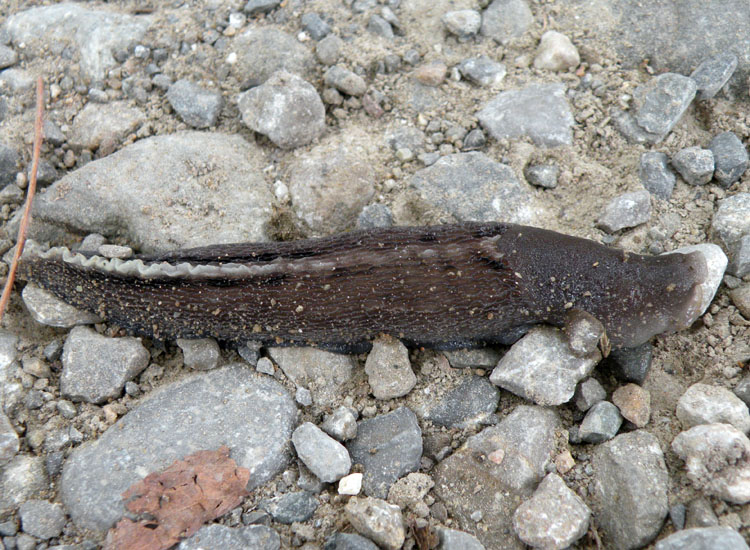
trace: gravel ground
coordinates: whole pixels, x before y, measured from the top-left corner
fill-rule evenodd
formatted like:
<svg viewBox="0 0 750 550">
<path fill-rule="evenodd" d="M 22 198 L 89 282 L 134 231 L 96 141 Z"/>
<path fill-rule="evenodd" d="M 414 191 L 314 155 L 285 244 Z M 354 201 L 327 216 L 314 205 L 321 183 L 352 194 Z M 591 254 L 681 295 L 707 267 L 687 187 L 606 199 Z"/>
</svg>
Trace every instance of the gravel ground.
<svg viewBox="0 0 750 550">
<path fill-rule="evenodd" d="M 117 255 L 237 241 L 287 240 L 373 227 L 479 221 L 514 221 L 587 238 L 638 253 L 657 254 L 711 242 L 723 249 L 705 248 L 719 289 L 704 315 L 690 327 L 602 360 L 596 346 L 574 354 L 561 332 L 546 327 L 531 333 L 513 347 L 462 351 L 407 350 L 396 340 L 381 337 L 368 355 L 341 355 L 310 349 L 225 347 L 212 340 L 160 342 L 137 338 L 61 304 L 31 284 L 13 296 L 0 339 L 0 548 L 96 548 L 124 511 L 119 495 L 133 483 L 196 451 L 227 445 L 238 464 L 250 469 L 252 493 L 235 509 L 180 547 L 327 548 L 525 548 L 709 548 L 743 548 L 750 535 L 750 413 L 750 381 L 745 372 L 750 356 L 750 180 L 747 163 L 750 20 L 744 2 L 661 2 L 645 7 L 634 1 L 374 0 L 127 2 L 60 4 L 6 0 L 0 9 L 0 252 L 12 249 L 30 162 L 37 74 L 46 81 L 46 140 L 31 234 L 38 243 Z M 524 376 L 528 365 L 543 363 L 540 375 Z"/>
</svg>

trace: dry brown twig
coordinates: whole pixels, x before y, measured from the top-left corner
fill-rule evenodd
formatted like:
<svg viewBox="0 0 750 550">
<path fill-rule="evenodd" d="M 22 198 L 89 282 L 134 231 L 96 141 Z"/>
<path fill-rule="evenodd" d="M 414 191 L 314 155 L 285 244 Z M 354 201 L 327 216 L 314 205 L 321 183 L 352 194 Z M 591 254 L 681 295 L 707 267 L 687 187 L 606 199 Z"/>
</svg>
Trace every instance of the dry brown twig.
<svg viewBox="0 0 750 550">
<path fill-rule="evenodd" d="M 19 260 L 23 251 L 28 227 L 31 219 L 31 209 L 36 189 L 38 167 L 41 147 L 43 137 L 42 133 L 44 102 L 43 80 L 38 76 L 36 91 L 36 114 L 31 176 L 28 184 L 26 201 L 22 218 L 19 227 L 16 250 L 10 268 L 0 301 L 0 323 L 2 321 L 10 296 L 15 279 Z"/>
</svg>

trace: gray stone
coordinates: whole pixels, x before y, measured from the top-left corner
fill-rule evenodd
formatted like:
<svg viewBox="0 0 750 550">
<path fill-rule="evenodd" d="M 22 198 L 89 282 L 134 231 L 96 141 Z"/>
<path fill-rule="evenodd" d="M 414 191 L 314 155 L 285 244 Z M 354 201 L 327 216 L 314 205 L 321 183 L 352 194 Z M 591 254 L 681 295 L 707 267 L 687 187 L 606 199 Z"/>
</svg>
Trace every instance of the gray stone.
<svg viewBox="0 0 750 550">
<path fill-rule="evenodd" d="M 281 0 L 250 0 L 244 5 L 243 11 L 248 15 L 264 14 L 271 11 L 280 5 Z"/>
<path fill-rule="evenodd" d="M 402 516 L 399 507 L 388 503 L 383 500 L 369 497 L 365 498 L 352 497 L 344 508 L 349 522 L 358 532 L 377 543 L 381 547 L 387 550 L 399 550 L 403 544 L 406 536 L 406 532 Z"/>
<path fill-rule="evenodd" d="M 238 98 L 238 105 L 244 123 L 253 130 L 265 135 L 275 144 L 283 149 L 293 149 L 309 143 L 321 136 L 325 129 L 325 108 L 316 90 L 310 83 L 291 73 L 284 71 L 279 71 L 274 73 L 261 85 L 240 94 Z"/>
<path fill-rule="evenodd" d="M 345 441 L 355 438 L 357 434 L 357 419 L 356 410 L 344 406 L 340 406 L 329 415 L 326 415 L 325 419 L 321 427 L 327 433 L 339 441 Z"/>
<path fill-rule="evenodd" d="M 637 430 L 617 437 L 596 447 L 592 459 L 594 481 L 592 507 L 599 527 L 613 548 L 620 550 L 628 550 L 640 548 L 655 538 L 660 531 L 668 511 L 668 475 L 662 451 L 656 438 L 645 430 Z"/>
<path fill-rule="evenodd" d="M 274 72 L 283 71 L 305 77 L 315 65 L 313 57 L 307 47 L 290 35 L 272 27 L 252 27 L 247 31 L 233 40 L 232 50 L 237 53 L 237 61 L 232 66 L 232 70 L 244 89 L 264 83 Z"/>
<path fill-rule="evenodd" d="M 310 422 L 306 422 L 294 430 L 292 437 L 292 442 L 299 458 L 322 482 L 331 483 L 336 481 L 348 474 L 351 468 L 351 460 L 345 447 L 325 433 L 319 428 Z"/>
<path fill-rule="evenodd" d="M 2 407 L 0 407 L 0 466 L 1 466 L 7 463 L 15 457 L 19 450 L 20 446 L 18 435 L 7 416 L 2 411 Z"/>
<path fill-rule="evenodd" d="M 656 197 L 667 200 L 671 197 L 674 187 L 676 179 L 674 174 L 668 166 L 668 158 L 666 154 L 660 152 L 650 151 L 642 154 L 640 160 L 639 173 L 640 181 L 644 188 Z"/>
<path fill-rule="evenodd" d="M 457 66 L 462 76 L 471 82 L 480 86 L 484 86 L 495 87 L 501 84 L 507 72 L 504 64 L 495 61 L 484 55 L 464 60 Z"/>
<path fill-rule="evenodd" d="M 284 524 L 289 524 L 306 521 L 311 518 L 318 506 L 318 500 L 314 495 L 305 491 L 297 491 L 299 492 L 288 493 L 275 497 L 261 501 L 259 506 L 271 515 L 275 521 Z"/>
<path fill-rule="evenodd" d="M 482 35 L 489 37 L 502 44 L 507 43 L 510 39 L 519 37 L 524 34 L 533 21 L 533 15 L 525 0 L 494 0 L 483 12 L 481 31 Z"/>
<path fill-rule="evenodd" d="M 742 142 L 734 132 L 724 132 L 715 136 L 710 142 L 709 147 L 713 154 L 715 163 L 714 179 L 723 187 L 728 187 L 738 180 L 746 170 L 748 166 L 748 153 Z"/>
<path fill-rule="evenodd" d="M 672 164 L 686 183 L 696 186 L 706 184 L 712 179 L 715 167 L 713 154 L 711 150 L 693 146 L 678 151 L 672 158 Z"/>
<path fill-rule="evenodd" d="M 76 327 L 70 333 L 65 342 L 62 358 L 63 370 L 60 380 L 61 396 L 77 401 L 81 400 L 91 403 L 101 403 L 120 394 L 126 382 L 132 379 L 148 366 L 149 354 L 138 338 L 107 338 L 86 327 Z"/>
<path fill-rule="evenodd" d="M 429 420 L 434 424 L 451 428 L 471 428 L 488 422 L 495 411 L 499 402 L 500 392 L 493 384 L 484 377 L 474 376 L 468 376 L 457 386 L 438 399 L 432 402 L 424 415 L 425 419 Z"/>
<path fill-rule="evenodd" d="M 699 383 L 689 387 L 677 402 L 676 415 L 686 430 L 696 425 L 716 423 L 724 423 L 729 424 L 746 434 L 750 431 L 750 413 L 746 404 L 738 397 L 726 388 Z"/>
<path fill-rule="evenodd" d="M 339 57 L 340 51 L 344 44 L 341 38 L 334 34 L 330 34 L 321 40 L 316 46 L 315 52 L 318 59 L 322 64 L 327 66 L 334 65 L 337 61 Z"/>
<path fill-rule="evenodd" d="M 709 499 L 704 497 L 698 497 L 690 501 L 685 512 L 685 524 L 686 528 L 705 527 L 719 526 L 719 521 L 713 509 L 713 506 Z"/>
<path fill-rule="evenodd" d="M 342 386 L 350 380 L 355 363 L 351 356 L 331 353 L 314 348 L 304 348 L 282 347 L 268 349 L 269 355 L 278 365 L 295 385 L 307 388 L 312 392 L 315 403 L 321 406 L 336 404 L 340 399 Z"/>
<path fill-rule="evenodd" d="M 161 90 L 165 92 L 169 89 L 172 84 L 172 80 L 167 75 L 161 74 L 157 74 L 152 77 L 152 84 Z"/>
<path fill-rule="evenodd" d="M 117 101 L 101 105 L 89 102 L 75 117 L 68 141 L 73 148 L 96 150 L 108 142 L 113 145 L 119 144 L 127 135 L 136 131 L 140 125 L 146 121 L 146 115 L 139 109 L 130 107 L 123 101 Z"/>
<path fill-rule="evenodd" d="M 378 546 L 368 539 L 357 534 L 343 533 L 336 533 L 327 539 L 323 550 L 378 550 Z"/>
<path fill-rule="evenodd" d="M 188 80 L 182 79 L 172 84 L 167 91 L 166 97 L 172 107 L 187 124 L 196 128 L 206 128 L 215 126 L 224 103 L 221 93 L 216 91 L 208 90 Z"/>
<path fill-rule="evenodd" d="M 727 270 L 737 277 L 744 277 L 750 273 L 750 234 L 742 236 L 734 248 L 730 253 L 732 258 Z"/>
<path fill-rule="evenodd" d="M 491 369 L 495 367 L 503 354 L 496 349 L 489 347 L 483 348 L 467 349 L 443 352 L 450 364 L 454 368 L 474 368 Z"/>
<path fill-rule="evenodd" d="M 459 528 L 474 533 L 487 548 L 506 550 L 520 550 L 525 547 L 517 538 L 507 536 L 512 528 L 512 515 L 518 504 L 519 497 L 528 497 L 545 474 L 545 470 L 551 462 L 555 448 L 554 440 L 556 431 L 560 428 L 560 420 L 554 411 L 540 407 L 519 406 L 499 424 L 485 429 L 477 435 L 469 438 L 464 446 L 439 463 L 434 470 L 435 492 L 442 500 Z M 481 517 L 481 528 L 477 527 L 477 517 Z"/>
<path fill-rule="evenodd" d="M 375 14 L 372 14 L 369 19 L 366 27 L 369 32 L 376 35 L 390 40 L 394 38 L 394 33 L 393 28 L 390 23 L 380 16 Z"/>
<path fill-rule="evenodd" d="M 744 317 L 750 319 L 750 285 L 746 284 L 729 291 L 729 296 L 733 303 Z M 736 389 L 735 388 L 735 393 L 739 395 Z M 742 400 L 746 402 L 748 402 L 744 399 Z"/>
<path fill-rule="evenodd" d="M 578 51 L 567 36 L 557 31 L 546 31 L 542 36 L 536 54 L 534 61 L 534 67 L 543 70 L 562 71 L 577 67 L 580 62 L 580 57 Z"/>
<path fill-rule="evenodd" d="M 718 208 L 713 218 L 711 229 L 712 235 L 722 244 L 724 249 L 729 251 L 732 258 L 732 267 L 736 268 L 741 264 L 736 259 L 738 250 L 741 250 L 742 238 L 750 234 L 750 215 L 750 193 L 738 193 L 718 202 Z"/>
<path fill-rule="evenodd" d="M 66 138 L 57 124 L 51 120 L 47 119 L 43 121 L 43 130 L 45 142 L 47 142 L 57 147 L 61 146 L 66 140 Z"/>
<path fill-rule="evenodd" d="M 9 68 L 0 72 L 0 90 L 10 95 L 23 93 L 31 89 L 35 81 L 32 75 L 27 71 L 16 68 Z"/>
<path fill-rule="evenodd" d="M 311 406 L 313 403 L 312 393 L 307 389 L 303 387 L 297 387 L 295 394 L 295 401 L 299 404 L 303 406 Z"/>
<path fill-rule="evenodd" d="M 461 41 L 466 41 L 474 37 L 480 31 L 482 22 L 481 14 L 475 10 L 466 9 L 462 10 L 457 10 L 446 12 L 441 19 L 447 30 Z"/>
<path fill-rule="evenodd" d="M 75 234 L 101 233 L 127 239 L 130 244 L 144 251 L 160 250 L 227 242 L 261 241 L 266 239 L 265 225 L 271 214 L 272 197 L 261 171 L 266 164 L 261 149 L 241 137 L 204 132 L 185 132 L 140 140 L 105 158 L 92 162 L 62 178 L 35 196 L 31 237 L 41 240 L 60 239 L 60 231 L 69 231 Z M 12 220 L 17 228 L 18 216 Z"/>
<path fill-rule="evenodd" d="M 623 229 L 634 227 L 647 222 L 651 216 L 651 204 L 649 191 L 643 190 L 626 193 L 620 195 L 608 203 L 596 225 L 609 233 L 614 233 Z"/>
<path fill-rule="evenodd" d="M 612 439 L 617 433 L 623 421 L 623 419 L 617 407 L 613 404 L 607 401 L 600 401 L 592 406 L 588 411 L 581 424 L 578 431 L 578 436 L 583 442 L 592 443 L 600 443 Z"/>
<path fill-rule="evenodd" d="M 440 543 L 439 550 L 485 550 L 485 548 L 477 538 L 467 533 L 452 529 L 437 527 L 437 531 Z"/>
<path fill-rule="evenodd" d="M 545 477 L 530 499 L 522 503 L 514 512 L 513 521 L 514 530 L 521 540 L 532 547 L 553 550 L 564 550 L 585 535 L 588 529 L 591 512 L 583 500 L 574 493 L 556 473 L 550 473 Z"/>
<path fill-rule="evenodd" d="M 42 493 L 49 489 L 49 482 L 43 458 L 39 457 L 23 455 L 18 455 L 0 469 L 0 514 L 9 514 L 13 512 L 24 502 L 30 499 L 40 497 Z"/>
<path fill-rule="evenodd" d="M 691 73 L 690 77 L 696 82 L 698 93 L 698 99 L 705 100 L 713 98 L 729 80 L 736 69 L 738 64 L 738 59 L 736 55 L 729 51 L 727 51 L 712 57 L 705 60 Z"/>
<path fill-rule="evenodd" d="M 726 526 L 724 527 L 712 527 L 688 529 L 671 535 L 661 540 L 655 545 L 654 550 L 714 550 L 718 549 L 727 550 L 747 550 L 748 546 L 743 537 L 736 531 L 730 527 Z"/>
<path fill-rule="evenodd" d="M 258 359 L 256 370 L 260 373 L 273 376 L 275 373 L 275 369 L 272 361 L 266 357 Z"/>
<path fill-rule="evenodd" d="M 288 187 L 294 213 L 311 231 L 314 235 L 326 235 L 351 229 L 363 207 L 371 201 L 375 194 L 376 175 L 371 164 L 367 162 L 368 154 L 373 153 L 374 145 L 364 132 L 351 131 L 343 135 L 338 132 L 309 151 L 290 162 L 288 172 Z"/>
<path fill-rule="evenodd" d="M 381 336 L 375 340 L 365 363 L 365 369 L 372 392 L 376 399 L 387 400 L 407 395 L 416 384 L 416 377 L 411 367 L 408 350 L 399 339 L 388 336 Z"/>
<path fill-rule="evenodd" d="M 37 169 L 37 186 L 45 186 L 51 184 L 57 179 L 58 175 L 57 171 L 51 163 L 45 160 L 40 160 Z M 32 164 L 27 165 L 26 174 L 29 181 L 31 180 Z"/>
<path fill-rule="evenodd" d="M 577 356 L 571 351 L 565 334 L 557 328 L 541 326 L 534 328 L 512 346 L 493 371 L 490 377 L 491 382 L 517 395 L 541 405 L 557 405 L 567 402 L 572 398 L 579 381 L 589 375 L 601 358 L 598 350 L 582 357 Z"/>
<path fill-rule="evenodd" d="M 464 139 L 464 144 L 463 151 L 470 151 L 482 148 L 486 143 L 486 137 L 481 129 L 474 129 L 469 131 Z M 435 161 L 438 159 L 436 157 Z M 429 163 L 425 163 L 426 165 Z"/>
<path fill-rule="evenodd" d="M 549 147 L 571 144 L 574 119 L 565 95 L 565 87 L 561 84 L 533 84 L 522 89 L 501 92 L 481 109 L 476 115 L 483 127 L 494 139 L 512 139 L 527 136 L 538 146 Z"/>
<path fill-rule="evenodd" d="M 218 366 L 220 358 L 220 350 L 217 342 L 212 338 L 207 338 L 203 339 L 177 339 L 176 343 L 181 349 L 183 353 L 183 362 L 186 367 L 197 370 L 211 370 Z"/>
<path fill-rule="evenodd" d="M 357 219 L 357 227 L 361 229 L 368 229 L 390 227 L 393 225 L 393 216 L 390 208 L 386 205 L 379 203 L 368 205 L 363 208 Z"/>
<path fill-rule="evenodd" d="M 606 398 L 606 391 L 596 379 L 592 378 L 588 378 L 579 384 L 574 395 L 574 400 L 577 407 L 581 412 L 586 412 L 592 407 Z"/>
<path fill-rule="evenodd" d="M 78 3 L 61 3 L 48 6 L 32 8 L 12 15 L 6 20 L 6 28 L 14 44 L 24 43 L 28 52 L 41 55 L 50 43 L 57 42 L 74 45 L 78 50 L 82 72 L 87 79 L 94 81 L 103 81 L 109 69 L 116 65 L 114 54 L 142 40 L 153 19 L 147 16 L 132 16 L 107 10 L 89 9 Z"/>
<path fill-rule="evenodd" d="M 22 298 L 26 307 L 34 320 L 44 325 L 62 328 L 68 328 L 79 325 L 85 325 L 98 323 L 102 321 L 97 315 L 77 309 L 64 302 L 51 293 L 29 282 L 22 292 Z"/>
<path fill-rule="evenodd" d="M 300 22 L 305 30 L 314 40 L 319 41 L 328 35 L 331 31 L 331 29 L 327 22 L 322 19 L 317 13 L 309 12 L 302 15 Z"/>
<path fill-rule="evenodd" d="M 531 194 L 522 186 L 509 166 L 493 161 L 481 152 L 470 152 L 448 155 L 441 158 L 434 164 L 415 173 L 410 182 L 410 187 L 415 190 L 423 201 L 432 206 L 450 214 L 458 221 L 489 221 L 502 220 L 515 223 L 533 223 L 539 211 Z"/>
<path fill-rule="evenodd" d="M 204 526 L 193 535 L 183 541 L 177 546 L 177 550 L 203 550 L 210 549 L 233 550 L 280 550 L 280 536 L 272 529 L 263 525 L 252 525 L 240 527 L 228 527 L 217 523 Z"/>
<path fill-rule="evenodd" d="M 251 473 L 249 489 L 260 486 L 280 472 L 288 461 L 288 443 L 297 414 L 296 407 L 285 389 L 269 377 L 257 375 L 238 364 L 194 375 L 166 386 L 148 396 L 95 441 L 76 448 L 65 463 L 61 480 L 62 500 L 71 517 L 79 527 L 101 531 L 108 529 L 124 514 L 121 493 L 147 473 L 164 469 L 175 461 L 199 450 L 229 446 L 232 458 L 242 467 L 248 468 Z"/>
<path fill-rule="evenodd" d="M 402 476 L 419 468 L 422 452 L 422 434 L 415 415 L 411 410 L 405 407 L 401 407 L 392 412 L 358 422 L 357 437 L 349 442 L 347 446 L 354 463 L 362 464 L 364 471 L 363 488 L 366 495 L 381 498 L 385 498 L 391 485 Z"/>
<path fill-rule="evenodd" d="M 16 64 L 18 60 L 18 55 L 13 49 L 9 47 L 4 45 L 0 45 L 0 69 L 4 69 L 11 66 Z"/>
<path fill-rule="evenodd" d="M 410 126 L 399 126 L 388 131 L 385 138 L 388 144 L 394 152 L 403 149 L 409 149 L 413 154 L 423 149 L 425 145 L 425 133 L 418 129 Z"/>
<path fill-rule="evenodd" d="M 736 386 L 733 391 L 744 403 L 750 407 L 750 375 L 745 375 L 742 379 Z"/>
<path fill-rule="evenodd" d="M 36 538 L 46 540 L 52 538 L 57 537 L 61 534 L 66 521 L 65 514 L 59 504 L 54 504 L 45 500 L 32 499 L 25 502 L 19 507 L 19 517 L 21 521 L 21 525 L 24 532 Z"/>
<path fill-rule="evenodd" d="M 17 152 L 13 149 L 0 143 L 0 189 L 15 182 L 16 174 L 18 170 L 19 157 Z"/>
<path fill-rule="evenodd" d="M 672 448 L 677 455 L 685 461 L 688 479 L 704 494 L 717 497 L 735 504 L 744 504 L 750 501 L 750 441 L 743 432 L 728 424 L 716 423 L 712 424 L 701 424 L 679 434 L 672 443 Z"/>
<path fill-rule="evenodd" d="M 689 106 L 696 94 L 696 85 L 694 80 L 679 74 L 671 73 L 666 73 L 651 78 L 648 82 L 636 88 L 633 93 L 633 116 L 636 126 L 644 133 L 644 142 L 657 143 L 664 139 L 677 123 Z M 633 140 L 633 136 L 625 136 Z"/>
<path fill-rule="evenodd" d="M 340 65 L 334 65 L 327 70 L 324 75 L 324 82 L 328 85 L 348 95 L 355 96 L 362 96 L 365 92 L 367 88 L 367 84 L 362 77 Z"/>
<path fill-rule="evenodd" d="M 556 165 L 544 164 L 529 164 L 524 169 L 524 176 L 530 184 L 539 187 L 551 189 L 557 187 L 557 179 L 559 170 Z"/>
<path fill-rule="evenodd" d="M 685 526 L 686 506 L 680 503 L 670 506 L 669 513 L 670 520 L 674 526 L 675 530 L 682 530 Z"/>
</svg>

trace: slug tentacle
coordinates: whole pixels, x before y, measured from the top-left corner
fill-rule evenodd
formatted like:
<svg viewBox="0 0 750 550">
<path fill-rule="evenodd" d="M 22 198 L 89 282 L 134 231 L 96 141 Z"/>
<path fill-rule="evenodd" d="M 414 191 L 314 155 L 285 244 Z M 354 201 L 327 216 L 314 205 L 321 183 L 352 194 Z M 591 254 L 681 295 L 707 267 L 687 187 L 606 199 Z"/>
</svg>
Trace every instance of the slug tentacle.
<svg viewBox="0 0 750 550">
<path fill-rule="evenodd" d="M 529 327 L 540 322 L 562 326 L 567 311 L 574 307 L 589 312 L 603 323 L 614 347 L 638 345 L 657 333 L 687 327 L 700 313 L 700 284 L 706 277 L 705 261 L 699 253 L 651 257 L 631 254 L 586 240 L 545 230 L 511 224 L 471 223 L 429 227 L 401 227 L 363 231 L 329 237 L 282 243 L 249 243 L 211 246 L 118 260 L 73 253 L 57 248 L 22 261 L 22 277 L 45 288 L 68 303 L 94 313 L 137 334 L 162 339 L 212 337 L 229 342 L 260 341 L 266 344 L 319 345 L 340 350 L 364 347 L 380 333 L 389 333 L 412 345 L 439 346 L 513 342 Z"/>
</svg>

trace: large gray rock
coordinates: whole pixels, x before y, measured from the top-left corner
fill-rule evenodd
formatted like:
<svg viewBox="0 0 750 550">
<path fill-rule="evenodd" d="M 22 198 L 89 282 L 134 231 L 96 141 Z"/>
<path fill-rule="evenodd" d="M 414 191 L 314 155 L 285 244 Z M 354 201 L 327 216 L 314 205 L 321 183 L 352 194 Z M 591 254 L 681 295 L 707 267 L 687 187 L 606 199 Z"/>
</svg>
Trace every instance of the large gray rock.
<svg viewBox="0 0 750 550">
<path fill-rule="evenodd" d="M 144 139 L 107 157 L 90 163 L 63 178 L 36 196 L 33 212 L 32 236 L 41 241 L 60 238 L 62 230 L 78 234 L 98 233 L 125 237 L 134 245 L 146 251 L 218 243 L 266 240 L 264 225 L 270 216 L 271 194 L 262 175 L 263 155 L 259 148 L 249 144 L 239 136 L 200 132 L 187 132 Z"/>
<path fill-rule="evenodd" d="M 243 88 L 260 85 L 264 82 L 275 72 L 281 70 L 304 77 L 315 64 L 313 56 L 306 46 L 290 35 L 274 28 L 268 27 L 263 28 L 253 27 L 233 40 L 232 49 L 237 55 L 237 61 L 232 66 L 232 70 L 240 81 Z"/>
<path fill-rule="evenodd" d="M 227 445 L 236 464 L 251 470 L 249 489 L 260 486 L 279 472 L 288 462 L 289 441 L 297 413 L 294 402 L 285 389 L 269 377 L 256 374 L 238 364 L 192 376 L 162 388 L 140 403 L 95 441 L 75 449 L 65 463 L 61 480 L 61 497 L 70 516 L 79 527 L 102 531 L 112 526 L 124 513 L 121 495 L 128 487 L 149 473 L 164 469 L 175 461 L 197 451 Z"/>
<path fill-rule="evenodd" d="M 280 550 L 280 536 L 272 529 L 264 525 L 252 525 L 233 528 L 218 524 L 211 524 L 203 527 L 190 537 L 184 540 L 177 546 L 177 550 L 203 550 L 210 549 L 233 550 Z"/>
<path fill-rule="evenodd" d="M 494 369 L 490 377 L 491 382 L 515 394 L 541 405 L 559 405 L 568 401 L 573 397 L 578 382 L 589 375 L 601 358 L 598 350 L 583 356 L 578 356 L 571 351 L 567 338 L 561 330 L 550 327 L 535 327 L 520 340 L 514 344 Z"/>
<path fill-rule="evenodd" d="M 561 84 L 533 84 L 522 89 L 501 92 L 481 109 L 476 115 L 483 127 L 496 139 L 511 139 L 527 136 L 538 146 L 549 147 L 572 144 L 572 127 L 575 122 L 565 93 L 565 86 Z"/>
<path fill-rule="evenodd" d="M 434 164 L 417 172 L 411 179 L 410 185 L 425 203 L 451 215 L 459 221 L 495 221 L 499 220 L 517 223 L 533 223 L 539 213 L 531 193 L 518 180 L 510 167 L 492 160 L 480 151 L 448 155 L 441 158 Z"/>
<path fill-rule="evenodd" d="M 594 499 L 591 503 L 600 528 L 613 548 L 620 550 L 629 550 L 642 547 L 656 537 L 668 512 L 668 475 L 662 451 L 656 438 L 644 429 L 621 435 L 597 447 L 593 454 L 592 463 L 594 471 Z"/>
<path fill-rule="evenodd" d="M 253 130 L 265 135 L 275 144 L 283 149 L 293 149 L 309 143 L 319 137 L 325 130 L 325 108 L 315 88 L 308 82 L 296 75 L 285 71 L 276 71 L 264 83 L 240 94 L 238 100 L 238 105 L 244 123 Z"/>
<path fill-rule="evenodd" d="M 130 107 L 124 100 L 105 104 L 89 103 L 78 113 L 74 119 L 68 143 L 75 149 L 89 149 L 93 151 L 104 145 L 110 149 L 118 144 L 130 133 L 136 131 L 141 124 L 146 120 L 145 114 L 139 109 Z"/>
<path fill-rule="evenodd" d="M 385 498 L 392 484 L 405 474 L 416 471 L 419 467 L 422 453 L 422 434 L 415 415 L 409 408 L 402 407 L 392 412 L 361 421 L 358 425 L 357 436 L 347 444 L 353 463 L 359 463 L 364 467 L 363 490 L 369 496 Z"/>
<path fill-rule="evenodd" d="M 147 16 L 134 16 L 103 10 L 88 9 L 77 3 L 61 3 L 61 4 L 32 8 L 10 16 L 6 22 L 6 28 L 14 44 L 24 43 L 27 51 L 40 53 L 54 41 L 74 45 L 79 51 L 83 74 L 92 81 L 104 81 L 107 70 L 116 64 L 113 54 L 120 50 L 125 50 L 142 39 L 150 25 L 152 19 Z"/>
<path fill-rule="evenodd" d="M 279 366 L 287 377 L 298 387 L 306 388 L 312 393 L 314 401 L 317 405 L 325 406 L 337 403 L 340 399 L 342 386 L 350 380 L 355 364 L 351 356 L 328 352 L 314 348 L 281 347 L 268 349 L 269 355 Z"/>
<path fill-rule="evenodd" d="M 481 31 L 482 35 L 489 37 L 502 44 L 507 42 L 511 39 L 519 37 L 524 34 L 533 21 L 533 15 L 525 0 L 494 0 L 485 10 L 482 18 Z"/>
<path fill-rule="evenodd" d="M 679 531 L 659 541 L 653 549 L 657 550 L 748 550 L 748 545 L 740 534 L 729 526 L 715 527 L 709 527 L 695 528 Z"/>
<path fill-rule="evenodd" d="M 80 400 L 97 404 L 119 395 L 125 384 L 148 366 L 149 354 L 138 338 L 129 337 L 119 338 L 111 338 L 100 335 L 88 327 L 76 327 L 70 333 L 65 343 L 62 358 L 63 370 L 60 380 L 60 391 L 62 396 L 76 401 Z"/>
<path fill-rule="evenodd" d="M 512 516 L 519 503 L 519 497 L 529 497 L 540 480 L 544 477 L 546 468 L 551 461 L 555 448 L 554 437 L 560 426 L 560 419 L 554 411 L 540 407 L 519 406 L 496 426 L 487 428 L 467 440 L 466 444 L 436 466 L 434 475 L 435 485 L 434 491 L 443 502 L 460 528 L 474 534 L 490 550 L 519 550 L 526 547 L 517 539 L 507 535 L 512 528 Z M 477 525 L 477 517 L 481 518 L 481 524 Z"/>
<path fill-rule="evenodd" d="M 366 135 L 355 132 L 349 132 L 345 135 L 333 135 L 306 153 L 293 160 L 290 164 L 288 176 L 289 193 L 292 200 L 292 207 L 297 216 L 315 235 L 322 235 L 345 231 L 353 227 L 361 210 L 374 197 L 377 173 L 366 160 L 374 153 Z"/>
</svg>

